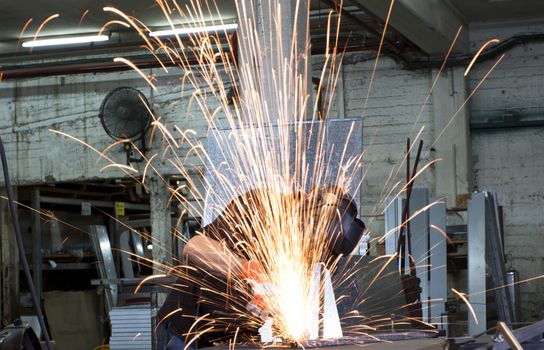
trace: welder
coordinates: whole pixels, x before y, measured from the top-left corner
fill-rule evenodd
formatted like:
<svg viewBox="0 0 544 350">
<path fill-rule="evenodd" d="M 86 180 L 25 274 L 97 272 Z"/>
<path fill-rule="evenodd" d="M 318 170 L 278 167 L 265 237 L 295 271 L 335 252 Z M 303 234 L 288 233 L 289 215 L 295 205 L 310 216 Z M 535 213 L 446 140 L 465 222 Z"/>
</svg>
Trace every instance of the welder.
<svg viewBox="0 0 544 350">
<path fill-rule="evenodd" d="M 158 315 L 160 325 L 158 333 L 159 341 L 159 349 L 178 349 L 197 337 L 190 345 L 196 347 L 210 346 L 212 342 L 239 328 L 244 330 L 244 323 L 248 321 L 241 315 L 233 315 L 232 303 L 245 306 L 246 310 L 263 319 L 267 316 L 266 306 L 258 295 L 254 295 L 250 300 L 244 300 L 229 283 L 234 280 L 240 280 L 240 276 L 258 282 L 262 268 L 258 262 L 250 261 L 240 247 L 241 233 L 237 231 L 237 227 L 253 222 L 247 215 L 254 212 L 259 220 L 268 220 L 262 217 L 264 210 L 259 210 L 270 193 L 262 194 L 263 188 L 244 193 L 229 203 L 226 208 L 213 222 L 202 229 L 202 234 L 197 234 L 188 241 L 183 251 L 188 265 L 197 269 L 186 269 L 187 276 L 173 287 Z M 326 236 L 330 237 L 329 248 L 331 257 L 350 254 L 358 244 L 365 228 L 363 222 L 357 218 L 357 208 L 353 200 L 347 193 L 333 185 L 317 187 L 308 194 L 299 192 L 288 194 L 281 194 L 285 200 L 300 201 L 304 205 L 318 206 L 310 211 L 315 215 L 325 216 L 328 220 Z M 229 320 L 219 328 L 214 320 Z M 224 297 L 230 294 L 234 294 L 232 298 Z"/>
</svg>

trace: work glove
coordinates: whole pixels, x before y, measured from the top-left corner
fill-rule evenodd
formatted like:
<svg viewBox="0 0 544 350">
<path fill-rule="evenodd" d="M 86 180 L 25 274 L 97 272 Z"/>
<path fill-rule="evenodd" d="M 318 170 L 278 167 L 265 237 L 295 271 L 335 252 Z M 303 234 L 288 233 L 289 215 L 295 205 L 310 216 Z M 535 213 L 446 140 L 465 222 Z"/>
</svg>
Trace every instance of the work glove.
<svg viewBox="0 0 544 350">
<path fill-rule="evenodd" d="M 274 293 L 274 289 L 272 285 L 266 282 L 264 270 L 259 262 L 250 260 L 245 262 L 242 267 L 242 278 L 250 285 L 252 297 L 250 301 L 246 305 L 246 309 L 248 312 L 264 321 L 268 319 L 270 312 L 269 306 L 267 305 L 267 301 Z"/>
</svg>

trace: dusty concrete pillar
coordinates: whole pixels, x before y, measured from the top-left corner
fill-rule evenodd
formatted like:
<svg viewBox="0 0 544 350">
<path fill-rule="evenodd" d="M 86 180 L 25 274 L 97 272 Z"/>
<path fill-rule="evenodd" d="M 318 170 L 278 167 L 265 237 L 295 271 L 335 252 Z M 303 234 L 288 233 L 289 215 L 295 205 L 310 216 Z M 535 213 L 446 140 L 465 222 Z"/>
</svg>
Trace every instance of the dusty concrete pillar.
<svg viewBox="0 0 544 350">
<path fill-rule="evenodd" d="M 163 180 L 156 176 L 152 176 L 149 181 L 150 193 L 150 208 L 151 214 L 150 218 L 151 224 L 151 234 L 153 241 L 153 248 L 152 252 L 154 268 L 154 273 L 156 274 L 164 272 L 165 264 L 169 267 L 172 263 L 172 245 L 171 222 L 171 214 L 168 202 L 170 195 L 168 188 L 168 184 L 165 184 Z"/>
<path fill-rule="evenodd" d="M 471 190 L 471 163 L 469 114 L 468 105 L 459 111 L 457 111 L 467 98 L 467 88 L 462 68 L 453 68 L 443 73 L 433 92 L 432 101 L 434 120 L 434 140 L 435 158 L 443 159 L 436 166 L 435 170 L 436 182 L 436 194 L 447 198 L 447 207 L 466 206 L 466 200 Z M 432 79 L 434 80 L 438 71 L 433 69 Z"/>
<path fill-rule="evenodd" d="M 238 3 L 238 12 L 240 27 L 238 32 L 239 48 L 239 71 L 241 75 L 240 84 L 242 98 L 246 100 L 250 112 L 261 109 L 270 116 L 269 120 L 275 120 L 279 114 L 292 119 L 296 116 L 303 116 L 308 117 L 309 110 L 307 106 L 311 106 L 311 68 L 308 19 L 308 0 L 243 0 Z M 267 106 L 256 105 L 255 93 L 260 94 L 262 102 Z M 307 100 L 306 108 L 301 101 Z"/>
<path fill-rule="evenodd" d="M 19 278 L 19 258 L 16 240 L 7 200 L 5 198 L 7 193 L 2 189 L 0 193 L 3 198 L 0 201 L 0 221 L 1 243 L 1 260 L 2 272 L 1 276 L 2 282 L 1 298 L 2 306 L 2 320 L 10 322 L 19 316 L 19 291 L 20 287 Z M 14 196 L 17 192 L 14 188 Z"/>
</svg>

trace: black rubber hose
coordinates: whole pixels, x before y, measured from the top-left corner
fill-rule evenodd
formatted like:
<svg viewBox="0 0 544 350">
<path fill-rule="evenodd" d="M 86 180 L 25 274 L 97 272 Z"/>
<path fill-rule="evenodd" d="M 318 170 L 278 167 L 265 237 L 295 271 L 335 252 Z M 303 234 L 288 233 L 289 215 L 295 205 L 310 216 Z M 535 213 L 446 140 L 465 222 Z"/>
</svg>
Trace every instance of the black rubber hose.
<svg viewBox="0 0 544 350">
<path fill-rule="evenodd" d="M 34 307 L 48 350 L 55 350 L 52 345 L 50 336 L 46 327 L 39 299 L 33 281 L 30 271 L 23 244 L 19 221 L 13 196 L 5 151 L 2 139 L 0 138 L 0 154 L 4 176 L 5 188 L 7 193 L 9 210 L 10 210 L 11 217 L 15 232 L 20 260 L 23 264 L 23 268 L 29 289 L 31 294 Z"/>
</svg>

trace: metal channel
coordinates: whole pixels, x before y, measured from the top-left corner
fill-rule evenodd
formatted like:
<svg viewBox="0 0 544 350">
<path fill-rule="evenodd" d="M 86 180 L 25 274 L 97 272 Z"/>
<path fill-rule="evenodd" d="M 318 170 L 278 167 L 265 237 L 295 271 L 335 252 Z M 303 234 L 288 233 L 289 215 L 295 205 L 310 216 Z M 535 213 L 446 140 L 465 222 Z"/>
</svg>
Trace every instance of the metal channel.
<svg viewBox="0 0 544 350">
<path fill-rule="evenodd" d="M 486 247 L 486 240 L 485 236 L 486 230 L 486 215 L 485 217 L 486 198 L 485 193 L 474 193 L 468 204 L 468 231 L 467 235 L 468 243 L 468 289 L 469 301 L 475 312 L 476 318 L 469 316 L 468 323 L 469 324 L 468 331 L 469 335 L 473 336 L 481 334 L 486 331 L 486 279 L 485 275 L 486 271 L 485 251 Z"/>
<path fill-rule="evenodd" d="M 420 281 L 422 291 L 420 296 L 421 302 L 423 321 L 428 323 L 429 319 L 429 230 L 429 221 L 428 210 L 423 210 L 429 203 L 429 190 L 421 188 L 414 188 L 411 195 L 409 212 L 412 247 L 412 254 L 415 261 L 417 277 L 421 280 Z"/>
<path fill-rule="evenodd" d="M 106 227 L 102 225 L 91 225 L 90 227 L 91 241 L 98 260 L 97 268 L 101 279 L 114 280 L 118 278 L 115 267 L 110 243 Z M 106 291 L 105 295 L 106 299 L 106 306 L 109 313 L 116 304 L 117 300 L 118 290 L 117 284 L 110 284 L 105 287 Z"/>
<path fill-rule="evenodd" d="M 487 262 L 490 269 L 492 280 L 495 288 L 495 295 L 499 318 L 500 320 L 505 322 L 508 326 L 512 325 L 513 316 L 509 288 L 500 288 L 507 285 L 506 280 L 506 271 L 504 261 L 504 251 L 501 236 L 496 197 L 493 193 L 485 192 L 486 196 L 487 225 L 488 229 L 486 237 L 486 243 L 487 247 L 486 252 Z"/>
<path fill-rule="evenodd" d="M 447 330 L 447 320 L 446 316 L 445 303 L 447 299 L 447 240 L 445 235 L 446 229 L 446 221 L 447 219 L 445 199 L 433 198 L 432 200 L 435 204 L 429 209 L 430 223 L 429 229 L 430 257 L 430 281 L 433 281 L 429 286 L 430 310 L 430 323 L 436 324 L 439 329 L 443 330 Z"/>
</svg>

